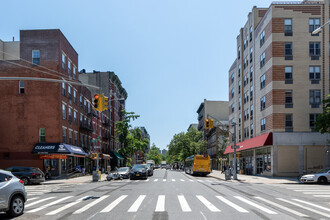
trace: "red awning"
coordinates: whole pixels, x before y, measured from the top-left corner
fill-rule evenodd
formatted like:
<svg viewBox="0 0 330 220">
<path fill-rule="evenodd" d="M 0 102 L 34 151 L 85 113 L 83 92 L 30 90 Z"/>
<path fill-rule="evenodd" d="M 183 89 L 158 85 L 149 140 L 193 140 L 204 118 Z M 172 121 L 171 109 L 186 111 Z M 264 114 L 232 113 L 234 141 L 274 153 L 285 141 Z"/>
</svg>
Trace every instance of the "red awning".
<svg viewBox="0 0 330 220">
<path fill-rule="evenodd" d="M 259 147 L 270 145 L 274 144 L 273 143 L 273 139 L 272 132 L 269 132 L 269 133 L 252 138 L 242 142 L 236 144 L 236 152 L 254 148 Z M 233 145 L 228 145 L 230 146 L 227 146 L 225 151 L 224 154 L 227 154 L 232 153 L 235 151 L 232 148 Z"/>
</svg>

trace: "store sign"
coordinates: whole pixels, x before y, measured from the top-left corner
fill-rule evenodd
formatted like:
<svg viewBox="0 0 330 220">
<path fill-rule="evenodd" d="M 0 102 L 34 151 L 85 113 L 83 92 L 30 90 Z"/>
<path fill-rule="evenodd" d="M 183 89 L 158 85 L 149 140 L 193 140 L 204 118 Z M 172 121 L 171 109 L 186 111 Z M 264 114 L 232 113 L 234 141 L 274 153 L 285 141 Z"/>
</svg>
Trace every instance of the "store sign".
<svg viewBox="0 0 330 220">
<path fill-rule="evenodd" d="M 39 158 L 42 159 L 67 159 L 67 155 L 55 154 L 51 154 L 53 155 L 40 155 Z"/>
</svg>

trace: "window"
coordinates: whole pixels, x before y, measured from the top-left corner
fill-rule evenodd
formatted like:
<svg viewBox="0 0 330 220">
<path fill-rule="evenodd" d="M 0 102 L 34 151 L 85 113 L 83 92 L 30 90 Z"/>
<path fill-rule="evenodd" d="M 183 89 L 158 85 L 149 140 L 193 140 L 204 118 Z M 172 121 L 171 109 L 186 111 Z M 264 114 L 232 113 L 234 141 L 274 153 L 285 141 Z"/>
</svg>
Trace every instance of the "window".
<svg viewBox="0 0 330 220">
<path fill-rule="evenodd" d="M 240 94 L 241 90 L 241 81 L 239 81 L 238 84 L 238 94 Z"/>
<path fill-rule="evenodd" d="M 77 146 L 78 146 L 78 133 L 76 132 L 74 132 L 74 145 Z"/>
<path fill-rule="evenodd" d="M 66 131 L 67 129 L 66 128 L 62 128 L 62 142 L 65 143 L 67 142 L 66 137 Z"/>
<path fill-rule="evenodd" d="M 253 27 L 251 25 L 249 34 L 250 40 L 251 41 L 252 41 L 253 33 Z"/>
<path fill-rule="evenodd" d="M 288 132 L 292 132 L 293 130 L 293 118 L 292 114 L 285 114 L 285 131 Z"/>
<path fill-rule="evenodd" d="M 69 120 L 70 124 L 72 121 L 72 109 L 70 108 L 68 108 Z"/>
<path fill-rule="evenodd" d="M 40 51 L 38 50 L 32 50 L 32 64 L 35 65 L 40 65 Z"/>
<path fill-rule="evenodd" d="M 71 76 L 71 63 L 69 59 L 68 61 L 68 74 L 70 78 Z"/>
<path fill-rule="evenodd" d="M 62 95 L 66 96 L 66 86 L 64 82 L 62 82 Z"/>
<path fill-rule="evenodd" d="M 71 89 L 71 86 L 68 86 L 68 97 L 70 101 L 72 99 Z M 72 102 L 70 102 L 70 103 L 71 103 Z"/>
<path fill-rule="evenodd" d="M 235 79 L 234 74 L 233 72 L 231 75 L 231 81 L 233 84 L 234 81 L 234 77 Z"/>
<path fill-rule="evenodd" d="M 292 72 L 292 66 L 286 66 L 285 69 L 285 84 L 291 84 L 293 83 Z"/>
<path fill-rule="evenodd" d="M 261 54 L 263 55 L 260 56 L 260 68 L 262 68 L 265 64 L 265 52 Z"/>
<path fill-rule="evenodd" d="M 310 103 L 313 109 L 314 108 L 318 108 L 321 103 L 321 90 L 310 90 Z"/>
<path fill-rule="evenodd" d="M 241 65 L 239 63 L 238 68 L 238 77 L 240 77 L 241 69 Z"/>
<path fill-rule="evenodd" d="M 241 140 L 241 130 L 239 128 L 239 143 Z"/>
<path fill-rule="evenodd" d="M 243 81 L 244 87 L 245 87 L 247 83 L 247 74 L 245 74 L 244 77 L 244 83 Z"/>
<path fill-rule="evenodd" d="M 310 18 L 309 21 L 309 32 L 311 33 L 316 29 L 319 27 L 320 27 L 320 18 Z"/>
<path fill-rule="evenodd" d="M 64 104 L 62 104 L 62 118 L 65 119 L 66 119 L 66 105 Z"/>
<path fill-rule="evenodd" d="M 320 66 L 310 66 L 309 69 L 309 79 L 311 80 L 312 84 L 319 84 L 320 76 L 321 76 L 320 73 Z"/>
<path fill-rule="evenodd" d="M 253 79 L 253 67 L 251 67 L 250 70 L 250 83 Z"/>
<path fill-rule="evenodd" d="M 265 102 L 266 100 L 264 95 L 260 100 L 260 111 L 264 110 L 265 108 Z"/>
<path fill-rule="evenodd" d="M 315 124 L 317 117 L 319 114 L 309 114 L 309 125 L 312 130 L 313 132 L 315 128 Z"/>
<path fill-rule="evenodd" d="M 253 57 L 253 48 L 251 48 L 250 51 L 250 63 L 252 63 Z"/>
<path fill-rule="evenodd" d="M 239 106 L 238 106 L 240 111 L 241 107 L 241 97 L 239 97 L 238 103 L 239 101 Z"/>
<path fill-rule="evenodd" d="M 262 118 L 264 119 L 261 119 L 261 131 L 264 131 L 266 128 L 266 118 Z"/>
<path fill-rule="evenodd" d="M 260 89 L 263 89 L 265 86 L 265 74 L 263 74 L 260 78 Z"/>
<path fill-rule="evenodd" d="M 45 128 L 39 128 L 39 143 L 45 143 Z"/>
<path fill-rule="evenodd" d="M 74 96 L 73 102 L 76 103 L 77 102 L 76 91 L 77 90 L 73 90 L 73 98 Z"/>
<path fill-rule="evenodd" d="M 260 33 L 260 47 L 264 44 L 265 40 L 265 31 L 262 31 L 261 35 Z"/>
<path fill-rule="evenodd" d="M 66 59 L 65 54 L 62 54 L 62 68 L 65 69 L 66 67 Z"/>
<path fill-rule="evenodd" d="M 292 44 L 290 41 L 289 43 L 285 43 L 285 60 L 293 60 L 293 57 Z"/>
<path fill-rule="evenodd" d="M 80 94 L 80 105 L 82 108 L 83 105 L 82 96 Z"/>
<path fill-rule="evenodd" d="M 309 55 L 311 56 L 311 60 L 319 60 L 320 52 L 320 42 L 310 42 L 309 45 Z"/>
<path fill-rule="evenodd" d="M 292 19 L 285 19 L 284 22 L 284 30 L 285 36 L 292 36 Z"/>
<path fill-rule="evenodd" d="M 234 113 L 234 102 L 231 106 L 232 113 Z"/>
<path fill-rule="evenodd" d="M 241 119 L 241 112 L 239 115 L 239 125 L 240 127 Z"/>
<path fill-rule="evenodd" d="M 25 93 L 24 82 L 25 81 L 19 81 L 19 94 L 24 94 Z"/>
<path fill-rule="evenodd" d="M 83 120 L 83 116 L 84 115 L 80 114 L 80 126 L 82 126 Z"/>
<path fill-rule="evenodd" d="M 73 131 L 69 130 L 69 144 L 72 144 L 72 132 Z"/>
<path fill-rule="evenodd" d="M 253 98 L 253 86 L 251 86 L 250 89 L 250 99 L 252 102 Z"/>
<path fill-rule="evenodd" d="M 247 95 L 248 94 L 244 93 L 244 105 L 247 101 Z"/>
<path fill-rule="evenodd" d="M 250 125 L 250 129 L 251 139 L 253 136 L 253 124 Z"/>
<path fill-rule="evenodd" d="M 234 96 L 234 87 L 231 91 L 231 98 L 235 97 Z"/>
<path fill-rule="evenodd" d="M 285 91 L 285 108 L 293 108 L 293 94 L 292 90 L 289 90 Z"/>
<path fill-rule="evenodd" d="M 239 47 L 238 45 L 238 59 L 240 59 L 241 49 L 240 45 Z"/>
<path fill-rule="evenodd" d="M 247 68 L 248 64 L 248 56 L 247 56 L 244 58 L 243 69 Z"/>
<path fill-rule="evenodd" d="M 73 70 L 73 79 L 76 79 L 76 67 L 74 65 Z"/>
<path fill-rule="evenodd" d="M 77 113 L 78 112 L 74 111 L 74 124 L 77 124 Z"/>
<path fill-rule="evenodd" d="M 251 105 L 250 110 L 250 118 L 252 121 L 253 117 L 253 105 Z"/>
</svg>

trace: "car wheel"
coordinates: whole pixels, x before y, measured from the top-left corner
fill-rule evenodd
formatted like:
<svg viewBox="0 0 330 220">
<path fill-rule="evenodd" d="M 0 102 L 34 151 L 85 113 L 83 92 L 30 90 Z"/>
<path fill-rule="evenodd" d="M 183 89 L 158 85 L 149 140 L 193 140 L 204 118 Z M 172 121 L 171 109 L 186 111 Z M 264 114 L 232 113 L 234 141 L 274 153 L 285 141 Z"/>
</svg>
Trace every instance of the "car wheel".
<svg viewBox="0 0 330 220">
<path fill-rule="evenodd" d="M 16 217 L 22 215 L 24 210 L 24 200 L 21 196 L 17 195 L 13 197 L 10 203 L 10 206 L 8 211 L 7 214 L 13 217 Z"/>
<path fill-rule="evenodd" d="M 318 183 L 321 184 L 326 184 L 328 181 L 326 177 L 322 176 L 318 178 Z"/>
<path fill-rule="evenodd" d="M 30 184 L 29 183 L 29 182 L 28 178 L 24 177 L 20 179 L 23 181 L 24 185 Z"/>
</svg>

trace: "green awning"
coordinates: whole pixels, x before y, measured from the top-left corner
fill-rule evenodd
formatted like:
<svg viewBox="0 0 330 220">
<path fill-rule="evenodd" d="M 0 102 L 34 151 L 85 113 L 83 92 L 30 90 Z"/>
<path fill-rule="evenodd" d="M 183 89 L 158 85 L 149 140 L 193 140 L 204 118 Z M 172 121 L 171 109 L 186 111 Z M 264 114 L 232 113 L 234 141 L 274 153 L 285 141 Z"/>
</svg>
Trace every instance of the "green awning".
<svg viewBox="0 0 330 220">
<path fill-rule="evenodd" d="M 119 159 L 123 160 L 124 158 L 119 154 L 115 152 L 111 152 L 113 153 L 116 158 L 117 156 L 117 159 Z"/>
</svg>

